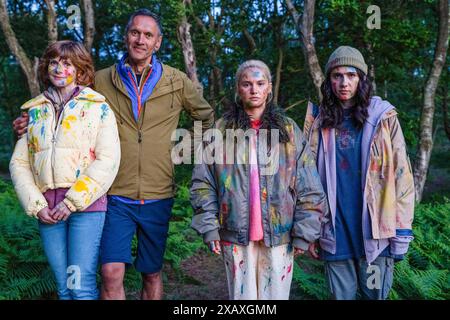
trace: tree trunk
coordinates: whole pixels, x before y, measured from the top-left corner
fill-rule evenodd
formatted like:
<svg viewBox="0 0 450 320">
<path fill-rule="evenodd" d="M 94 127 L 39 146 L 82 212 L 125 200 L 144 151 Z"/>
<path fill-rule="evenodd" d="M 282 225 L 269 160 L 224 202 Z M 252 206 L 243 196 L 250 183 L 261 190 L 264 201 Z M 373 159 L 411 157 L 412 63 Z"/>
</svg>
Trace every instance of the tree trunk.
<svg viewBox="0 0 450 320">
<path fill-rule="evenodd" d="M 446 83 L 443 88 L 442 107 L 443 116 L 444 128 L 447 137 L 450 141 L 450 122 L 448 114 L 448 104 L 447 106 L 448 99 L 447 101 L 448 95 L 448 87 Z"/>
<path fill-rule="evenodd" d="M 274 41 L 278 50 L 278 61 L 276 69 L 275 79 L 275 83 L 273 89 L 273 103 L 278 106 L 279 102 L 279 96 L 283 63 L 283 22 L 278 13 L 278 1 L 274 1 L 274 17 L 273 21 L 274 35 Z"/>
<path fill-rule="evenodd" d="M 366 46 L 367 49 L 369 53 L 368 61 L 369 65 L 368 76 L 369 74 L 369 79 L 371 80 L 373 89 L 373 95 L 376 95 L 377 91 L 377 89 L 375 77 L 375 68 L 374 61 L 373 48 L 371 44 L 369 42 Z"/>
<path fill-rule="evenodd" d="M 186 4 L 189 3 L 190 5 L 190 0 L 183 0 L 183 12 L 181 16 L 181 21 L 178 27 L 177 33 L 179 42 L 182 46 L 183 54 L 185 65 L 186 72 L 188 76 L 193 82 L 197 89 L 202 95 L 203 92 L 203 87 L 199 80 L 197 72 L 196 59 L 195 52 L 190 31 L 191 25 L 188 23 L 186 15 Z"/>
<path fill-rule="evenodd" d="M 253 54 L 256 50 L 257 49 L 255 40 L 254 39 L 247 29 L 245 29 L 244 28 L 243 33 L 245 37 L 248 42 L 249 46 L 249 50 L 250 54 Z"/>
<path fill-rule="evenodd" d="M 27 56 L 24 50 L 19 43 L 11 26 L 7 9 L 6 0 L 0 0 L 0 21 L 1 27 L 5 36 L 5 39 L 11 52 L 19 63 L 23 72 L 27 79 L 28 86 L 32 97 L 36 96 L 40 93 L 40 89 L 37 74 L 38 58 L 35 57 L 34 64 L 31 61 Z"/>
<path fill-rule="evenodd" d="M 288 9 L 292 16 L 296 26 L 297 30 L 301 36 L 303 44 L 303 50 L 305 57 L 305 59 L 309 69 L 311 77 L 316 88 L 318 98 L 321 100 L 322 96 L 320 89 L 321 85 L 325 79 L 325 77 L 321 69 L 316 52 L 314 44 L 313 35 L 314 14 L 315 6 L 315 0 L 304 0 L 304 11 L 301 19 L 295 7 L 290 0 L 285 0 Z"/>
<path fill-rule="evenodd" d="M 275 105 L 278 105 L 279 95 L 280 86 L 281 80 L 281 76 L 283 61 L 283 50 L 280 46 L 278 49 L 278 62 L 276 70 L 275 81 L 275 83 L 273 91 L 274 92 L 273 97 L 273 101 Z"/>
<path fill-rule="evenodd" d="M 448 0 L 440 0 L 438 5 L 439 19 L 439 25 L 438 38 L 435 51 L 433 65 L 424 89 L 424 103 L 422 111 L 420 126 L 420 138 L 414 168 L 414 177 L 416 196 L 416 201 L 420 202 L 422 199 L 424 187 L 429 166 L 430 159 L 433 146 L 433 122 L 435 107 L 435 102 L 434 102 L 436 91 L 441 73 L 446 60 L 446 56 L 448 47 L 449 27 L 449 7 Z"/>
<path fill-rule="evenodd" d="M 85 21 L 84 22 L 84 44 L 89 53 L 90 52 L 91 52 L 94 39 L 95 31 L 95 27 L 94 6 L 91 0 L 82 0 Z"/>
<path fill-rule="evenodd" d="M 58 37 L 57 20 L 57 15 L 55 9 L 55 1 L 53 0 L 45 0 L 45 2 L 47 6 L 47 11 L 48 31 L 48 43 L 50 44 L 56 42 Z"/>
</svg>

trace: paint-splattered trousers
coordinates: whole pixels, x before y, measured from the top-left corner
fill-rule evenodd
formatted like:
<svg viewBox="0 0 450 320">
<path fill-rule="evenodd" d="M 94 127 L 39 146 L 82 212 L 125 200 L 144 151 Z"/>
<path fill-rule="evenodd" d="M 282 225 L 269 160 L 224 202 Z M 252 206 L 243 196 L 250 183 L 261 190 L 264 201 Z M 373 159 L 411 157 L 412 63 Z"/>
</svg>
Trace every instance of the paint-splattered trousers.
<svg viewBox="0 0 450 320">
<path fill-rule="evenodd" d="M 266 247 L 262 241 L 255 242 L 250 241 L 248 246 L 242 246 L 227 242 L 221 242 L 221 246 L 226 270 L 230 300 L 288 300 L 291 286 L 293 270 L 293 248 L 291 244 L 287 244 L 274 247 Z"/>
</svg>

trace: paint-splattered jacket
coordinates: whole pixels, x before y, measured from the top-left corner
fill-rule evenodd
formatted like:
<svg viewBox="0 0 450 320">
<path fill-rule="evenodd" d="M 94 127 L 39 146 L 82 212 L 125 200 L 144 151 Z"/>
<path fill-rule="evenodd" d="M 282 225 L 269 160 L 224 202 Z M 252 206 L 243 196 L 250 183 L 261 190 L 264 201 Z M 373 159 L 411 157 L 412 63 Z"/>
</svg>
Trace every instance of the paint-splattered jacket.
<svg viewBox="0 0 450 320">
<path fill-rule="evenodd" d="M 260 162 L 262 150 L 258 150 L 258 165 L 260 173 L 260 192 L 264 242 L 267 247 L 275 246 L 288 243 L 292 241 L 294 246 L 306 250 L 309 244 L 319 238 L 321 226 L 327 219 L 325 215 L 328 211 L 326 198 L 308 145 L 301 131 L 292 119 L 288 119 L 286 127 L 290 137 L 290 143 L 279 143 L 279 161 L 268 164 L 279 168 L 273 174 L 261 175 L 262 170 L 268 169 Z M 249 174 L 248 149 L 242 154 L 238 154 L 237 147 L 233 147 L 234 158 L 243 157 L 242 164 L 226 164 L 226 152 L 222 154 L 224 164 L 199 164 L 194 168 L 192 180 L 191 195 L 191 201 L 194 211 L 192 226 L 198 233 L 203 235 L 204 241 L 222 240 L 242 245 L 249 245 Z M 216 122 L 215 126 L 223 135 L 225 122 L 221 119 Z"/>
<path fill-rule="evenodd" d="M 389 244 L 391 253 L 395 255 L 401 255 L 407 252 L 409 243 L 412 239 L 412 225 L 414 210 L 414 181 L 403 134 L 397 117 L 397 113 L 392 105 L 378 97 L 373 97 L 368 109 L 369 116 L 364 125 L 361 145 L 362 173 L 361 187 L 363 191 L 363 226 L 364 244 L 367 260 L 371 263 Z M 323 249 L 334 254 L 336 250 L 335 225 L 336 203 L 336 180 L 335 129 L 320 129 L 320 113 L 318 107 L 309 103 L 304 126 L 304 133 L 310 144 L 312 152 L 316 160 L 319 173 L 327 194 L 331 215 L 330 221 L 324 225 L 321 233 L 320 244 Z"/>
<path fill-rule="evenodd" d="M 82 211 L 108 191 L 118 171 L 120 159 L 120 145 L 115 116 L 110 109 L 103 96 L 89 88 L 85 88 L 75 97 L 66 103 L 61 112 L 59 119 L 56 119 L 56 113 L 50 101 L 42 94 L 24 104 L 20 109 L 28 111 L 29 115 L 28 132 L 17 143 L 10 164 L 10 170 L 12 179 L 21 204 L 28 215 L 36 217 L 37 213 L 48 205 L 43 193 L 49 189 L 70 188 L 65 197 L 69 205 L 78 211 Z"/>
</svg>

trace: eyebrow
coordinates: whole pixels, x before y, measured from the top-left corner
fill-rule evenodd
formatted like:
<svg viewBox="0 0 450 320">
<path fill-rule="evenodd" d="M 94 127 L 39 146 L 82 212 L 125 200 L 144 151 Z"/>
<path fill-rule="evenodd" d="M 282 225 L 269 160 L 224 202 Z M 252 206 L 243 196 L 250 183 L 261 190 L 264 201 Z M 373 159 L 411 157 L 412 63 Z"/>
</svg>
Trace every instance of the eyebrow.
<svg viewBox="0 0 450 320">
<path fill-rule="evenodd" d="M 331 72 L 331 75 L 337 75 L 352 74 L 357 74 L 357 72 L 356 71 L 352 71 L 340 72 L 335 71 Z"/>
<path fill-rule="evenodd" d="M 135 28 L 133 28 L 128 31 L 130 32 L 135 32 L 133 31 L 140 33 L 148 34 L 152 35 L 154 34 L 150 31 L 144 32 L 139 30 Z"/>
</svg>

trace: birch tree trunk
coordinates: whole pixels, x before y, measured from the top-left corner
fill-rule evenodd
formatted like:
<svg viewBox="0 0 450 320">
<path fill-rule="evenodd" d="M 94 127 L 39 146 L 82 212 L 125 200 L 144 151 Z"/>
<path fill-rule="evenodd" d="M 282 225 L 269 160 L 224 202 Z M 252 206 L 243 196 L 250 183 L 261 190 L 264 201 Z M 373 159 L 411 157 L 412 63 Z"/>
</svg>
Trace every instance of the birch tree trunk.
<svg viewBox="0 0 450 320">
<path fill-rule="evenodd" d="M 183 5 L 181 17 L 181 21 L 179 24 L 177 32 L 179 42 L 182 46 L 183 54 L 185 65 L 186 72 L 188 76 L 193 82 L 197 89 L 202 95 L 203 91 L 203 87 L 198 78 L 196 60 L 195 52 L 190 31 L 191 25 L 188 23 L 186 13 L 186 5 L 191 4 L 191 0 L 183 0 Z"/>
<path fill-rule="evenodd" d="M 28 58 L 23 48 L 19 43 L 13 30 L 11 26 L 8 13 L 7 8 L 6 0 L 0 0 L 0 22 L 2 30 L 5 36 L 5 39 L 9 48 L 11 52 L 19 63 L 23 72 L 27 79 L 27 83 L 32 97 L 36 96 L 40 93 L 40 89 L 37 74 L 38 59 L 39 58 L 35 57 L 33 62 Z"/>
<path fill-rule="evenodd" d="M 55 9 L 55 1 L 53 0 L 45 0 L 45 2 L 47 6 L 47 12 L 48 32 L 48 43 L 50 44 L 56 42 L 58 37 L 57 20 L 57 15 Z"/>
<path fill-rule="evenodd" d="M 94 39 L 95 31 L 95 27 L 94 6 L 91 0 L 84 0 L 80 1 L 82 2 L 84 13 L 84 45 L 88 51 L 89 52 L 91 52 Z"/>
<path fill-rule="evenodd" d="M 424 102 L 420 124 L 420 136 L 418 149 L 414 166 L 414 177 L 416 196 L 416 201 L 420 202 L 422 199 L 424 187 L 428 171 L 431 154 L 433 146 L 433 122 L 435 107 L 435 95 L 441 73 L 446 60 L 446 56 L 448 48 L 449 26 L 449 21 L 450 17 L 448 0 L 439 0 L 438 8 L 439 16 L 439 25 L 438 38 L 435 50 L 433 65 L 424 89 Z"/>
<path fill-rule="evenodd" d="M 313 29 L 315 5 L 315 0 L 304 0 L 304 11 L 301 18 L 291 0 L 285 0 L 288 9 L 295 23 L 295 25 L 302 39 L 303 45 L 302 47 L 306 62 L 312 79 L 317 92 L 317 95 L 320 101 L 322 98 L 320 87 L 325 79 L 325 77 L 321 69 L 316 52 L 314 44 Z"/>
</svg>

